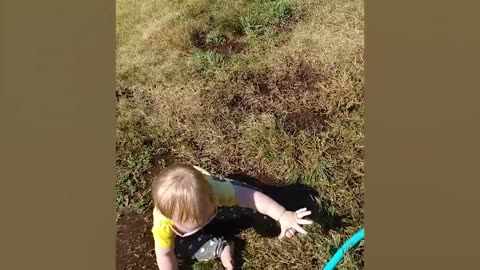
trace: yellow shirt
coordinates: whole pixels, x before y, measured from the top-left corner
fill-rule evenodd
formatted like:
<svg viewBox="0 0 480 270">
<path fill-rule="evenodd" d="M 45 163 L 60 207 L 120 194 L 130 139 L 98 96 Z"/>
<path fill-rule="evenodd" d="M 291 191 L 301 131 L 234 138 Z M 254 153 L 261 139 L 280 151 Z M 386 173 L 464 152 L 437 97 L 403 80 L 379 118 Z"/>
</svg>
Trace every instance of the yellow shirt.
<svg viewBox="0 0 480 270">
<path fill-rule="evenodd" d="M 174 233 L 169 225 L 173 225 L 173 221 L 162 215 L 160 211 L 155 207 L 153 211 L 153 223 L 152 232 L 154 239 L 157 244 L 163 248 L 172 248 L 174 244 L 175 233 Z M 235 195 L 234 185 L 227 181 L 223 182 L 215 179 L 207 172 L 199 167 L 194 167 L 198 170 L 205 176 L 216 197 L 219 207 L 227 207 L 237 205 Z"/>
</svg>

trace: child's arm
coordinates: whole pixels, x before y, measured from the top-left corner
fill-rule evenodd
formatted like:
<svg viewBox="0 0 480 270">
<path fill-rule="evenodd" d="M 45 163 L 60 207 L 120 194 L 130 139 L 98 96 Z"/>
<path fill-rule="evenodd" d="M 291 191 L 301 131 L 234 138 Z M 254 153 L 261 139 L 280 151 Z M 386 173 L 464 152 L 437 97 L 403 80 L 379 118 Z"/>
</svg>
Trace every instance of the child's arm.
<svg viewBox="0 0 480 270">
<path fill-rule="evenodd" d="M 253 209 L 265 215 L 266 215 L 279 222 L 281 227 L 281 232 L 278 238 L 283 239 L 289 230 L 291 229 L 307 235 L 307 232 L 303 229 L 301 225 L 312 224 L 311 220 L 302 219 L 312 213 L 305 209 L 301 209 L 295 212 L 289 211 L 268 196 L 258 191 L 244 187 L 234 185 L 235 191 L 236 199 L 239 206 Z M 289 237 L 292 237 L 290 233 Z"/>
<path fill-rule="evenodd" d="M 156 244 L 155 245 L 155 251 L 157 264 L 160 270 L 177 270 L 178 268 L 174 251 L 174 248 L 163 248 Z"/>
</svg>

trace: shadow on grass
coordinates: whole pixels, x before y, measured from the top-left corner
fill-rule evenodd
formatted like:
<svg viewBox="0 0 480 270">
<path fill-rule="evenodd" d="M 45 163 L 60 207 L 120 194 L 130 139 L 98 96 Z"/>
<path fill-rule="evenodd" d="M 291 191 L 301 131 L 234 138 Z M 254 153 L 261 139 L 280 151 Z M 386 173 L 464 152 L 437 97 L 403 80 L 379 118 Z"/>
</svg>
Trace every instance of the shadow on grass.
<svg viewBox="0 0 480 270">
<path fill-rule="evenodd" d="M 308 217 L 322 227 L 324 234 L 331 230 L 337 231 L 348 225 L 348 224 L 343 221 L 346 217 L 329 213 L 330 202 L 326 201 L 320 201 L 318 192 L 314 188 L 307 185 L 298 183 L 286 185 L 276 185 L 266 184 L 253 177 L 242 174 L 233 174 L 226 177 L 241 181 L 260 189 L 264 193 L 272 198 L 286 208 L 287 210 L 294 211 L 305 207 L 313 213 Z"/>
</svg>

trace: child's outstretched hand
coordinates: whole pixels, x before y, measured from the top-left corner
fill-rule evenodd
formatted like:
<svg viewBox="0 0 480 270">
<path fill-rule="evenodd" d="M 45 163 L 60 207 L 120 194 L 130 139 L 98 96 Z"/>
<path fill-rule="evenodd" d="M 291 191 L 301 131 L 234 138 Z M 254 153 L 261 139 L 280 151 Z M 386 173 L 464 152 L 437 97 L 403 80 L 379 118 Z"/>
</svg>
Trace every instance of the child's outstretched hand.
<svg viewBox="0 0 480 270">
<path fill-rule="evenodd" d="M 307 208 L 302 208 L 295 212 L 289 211 L 284 212 L 284 214 L 280 217 L 279 221 L 281 229 L 281 232 L 278 238 L 282 240 L 286 237 L 291 238 L 296 234 L 294 233 L 299 232 L 303 234 L 307 234 L 306 230 L 300 225 L 308 225 L 313 223 L 313 220 L 303 219 L 303 218 L 311 214 L 311 211 L 307 211 Z"/>
</svg>

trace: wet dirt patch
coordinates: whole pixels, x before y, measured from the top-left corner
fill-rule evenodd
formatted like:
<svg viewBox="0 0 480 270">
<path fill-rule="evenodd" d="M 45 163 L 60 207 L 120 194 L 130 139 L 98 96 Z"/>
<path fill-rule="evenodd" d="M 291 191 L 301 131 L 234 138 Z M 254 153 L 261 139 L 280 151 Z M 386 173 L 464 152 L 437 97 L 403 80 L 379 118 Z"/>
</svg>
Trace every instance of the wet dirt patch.
<svg viewBox="0 0 480 270">
<path fill-rule="evenodd" d="M 116 93 L 117 103 L 120 98 L 125 98 L 127 99 L 133 97 L 133 95 L 134 89 L 133 89 L 127 85 L 127 84 L 120 80 L 120 81 L 117 82 L 116 89 Z"/>
<path fill-rule="evenodd" d="M 117 223 L 116 256 L 116 270 L 158 269 L 156 263 L 153 239 L 151 233 L 152 215 L 150 211 L 145 214 L 139 214 L 135 211 L 130 209 L 122 212 Z"/>
<path fill-rule="evenodd" d="M 275 79 L 273 84 L 278 91 L 284 95 L 293 94 L 299 94 L 307 92 L 314 91 L 318 90 L 317 84 L 321 83 L 325 85 L 329 84 L 328 78 L 323 74 L 314 69 L 311 65 L 305 62 L 299 62 L 301 63 L 292 64 L 288 65 L 290 68 L 289 72 L 287 72 Z"/>
<path fill-rule="evenodd" d="M 285 129 L 287 133 L 292 134 L 296 134 L 298 131 L 303 130 L 308 131 L 315 134 L 319 133 L 327 127 L 326 119 L 328 118 L 324 114 L 316 112 L 296 112 L 294 113 L 290 113 L 285 116 L 284 123 Z"/>
<path fill-rule="evenodd" d="M 270 86 L 267 81 L 257 80 L 259 81 L 254 81 L 253 84 L 257 93 L 260 95 L 266 95 L 270 94 L 272 90 Z"/>
<path fill-rule="evenodd" d="M 265 107 L 260 104 L 258 104 L 261 100 L 254 97 L 246 95 L 243 93 L 236 93 L 238 94 L 234 94 L 232 98 L 226 102 L 227 107 L 235 114 L 240 115 L 241 119 L 245 113 L 252 112 L 261 113 L 265 111 Z M 255 106 L 258 105 L 260 106 Z"/>
<path fill-rule="evenodd" d="M 292 110 L 290 107 L 302 97 L 313 93 L 317 93 L 322 90 L 318 86 L 319 84 L 328 85 L 328 80 L 326 77 L 303 64 L 301 64 L 285 74 L 273 78 L 262 75 L 242 82 L 236 86 L 235 95 L 225 104 L 234 109 L 242 109 L 248 111 L 262 113 L 266 112 L 273 113 L 280 113 Z M 246 88 L 253 88 L 253 94 L 242 90 Z"/>
<path fill-rule="evenodd" d="M 213 106 L 217 112 L 214 122 L 226 130 L 234 130 L 243 120 L 252 115 L 271 114 L 285 121 L 286 130 L 290 134 L 294 134 L 299 130 L 304 130 L 315 134 L 327 128 L 326 116 L 320 112 L 324 109 L 321 102 L 324 95 L 324 88 L 331 84 L 331 80 L 313 67 L 307 62 L 297 62 L 287 63 L 287 69 L 281 72 L 266 71 L 261 74 L 252 74 L 246 78 L 240 78 L 234 82 L 230 81 L 221 83 L 213 88 L 203 90 L 202 99 L 205 106 Z"/>
</svg>

